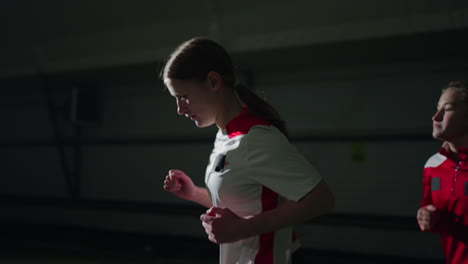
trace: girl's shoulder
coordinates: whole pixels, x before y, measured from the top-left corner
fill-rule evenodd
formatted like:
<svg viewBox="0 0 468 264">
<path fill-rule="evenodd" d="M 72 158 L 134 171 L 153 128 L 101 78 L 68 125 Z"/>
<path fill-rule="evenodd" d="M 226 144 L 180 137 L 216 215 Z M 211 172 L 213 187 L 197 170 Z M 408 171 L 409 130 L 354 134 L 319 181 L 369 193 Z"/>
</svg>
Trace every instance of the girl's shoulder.
<svg viewBox="0 0 468 264">
<path fill-rule="evenodd" d="M 275 153 L 288 152 L 292 150 L 291 148 L 293 147 L 286 136 L 278 129 L 274 126 L 256 125 L 251 128 L 249 132 L 244 138 L 245 144 L 248 144 L 250 151 L 257 150 L 262 150 L 265 152 Z"/>
</svg>

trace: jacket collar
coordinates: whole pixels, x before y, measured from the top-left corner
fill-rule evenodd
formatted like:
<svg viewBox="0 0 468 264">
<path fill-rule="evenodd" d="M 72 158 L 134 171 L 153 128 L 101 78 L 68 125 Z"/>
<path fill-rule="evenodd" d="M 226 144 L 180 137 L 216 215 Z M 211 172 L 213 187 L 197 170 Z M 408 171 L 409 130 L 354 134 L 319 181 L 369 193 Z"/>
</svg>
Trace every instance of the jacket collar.
<svg viewBox="0 0 468 264">
<path fill-rule="evenodd" d="M 449 143 L 444 143 L 442 147 L 439 152 L 440 154 L 445 156 L 450 159 L 454 161 L 468 161 L 468 148 L 461 147 L 456 149 L 457 150 L 452 150 L 448 144 Z"/>
</svg>

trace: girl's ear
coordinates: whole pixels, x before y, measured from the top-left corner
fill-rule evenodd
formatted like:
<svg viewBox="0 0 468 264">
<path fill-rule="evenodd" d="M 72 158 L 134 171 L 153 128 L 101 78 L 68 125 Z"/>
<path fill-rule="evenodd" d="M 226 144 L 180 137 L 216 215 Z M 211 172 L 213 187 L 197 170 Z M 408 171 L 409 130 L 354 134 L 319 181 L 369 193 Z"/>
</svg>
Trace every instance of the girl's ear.
<svg viewBox="0 0 468 264">
<path fill-rule="evenodd" d="M 219 90 L 223 81 L 222 78 L 219 73 L 212 71 L 210 71 L 207 76 L 207 78 L 208 82 L 212 89 L 217 90 Z"/>
</svg>

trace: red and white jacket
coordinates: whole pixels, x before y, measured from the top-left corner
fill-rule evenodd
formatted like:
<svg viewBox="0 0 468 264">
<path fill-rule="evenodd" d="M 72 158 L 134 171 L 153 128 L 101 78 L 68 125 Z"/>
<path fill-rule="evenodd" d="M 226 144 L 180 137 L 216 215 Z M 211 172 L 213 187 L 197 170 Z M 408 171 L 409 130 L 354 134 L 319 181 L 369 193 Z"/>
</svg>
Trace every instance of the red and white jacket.
<svg viewBox="0 0 468 264">
<path fill-rule="evenodd" d="M 253 115 L 246 107 L 241 113 L 227 124 L 226 129 L 218 132 L 206 172 L 205 180 L 214 206 L 228 208 L 240 216 L 247 217 L 271 210 L 288 200 L 298 201 L 309 192 L 321 181 L 321 177 L 315 169 L 297 150 L 279 130 L 265 121 Z M 281 264 L 290 263 L 291 252 L 293 251 L 293 227 L 287 227 L 282 229 L 256 236 L 232 243 L 220 244 L 220 263 L 225 264 Z"/>
<path fill-rule="evenodd" d="M 446 263 L 451 264 L 468 264 L 468 148 L 459 148 L 457 153 L 451 152 L 446 145 L 439 152 L 431 157 L 425 165 L 423 175 L 423 197 L 421 203 L 421 207 L 431 204 L 435 206 L 440 217 L 439 223 L 433 231 L 440 233 L 441 241 L 446 258 Z"/>
</svg>

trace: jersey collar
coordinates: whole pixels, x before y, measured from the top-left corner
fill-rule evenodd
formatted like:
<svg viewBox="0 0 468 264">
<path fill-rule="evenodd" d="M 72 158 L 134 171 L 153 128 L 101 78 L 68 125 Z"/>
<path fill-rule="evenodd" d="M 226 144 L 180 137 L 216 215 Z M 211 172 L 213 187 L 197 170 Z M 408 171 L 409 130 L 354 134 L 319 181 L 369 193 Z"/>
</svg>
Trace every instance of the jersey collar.
<svg viewBox="0 0 468 264">
<path fill-rule="evenodd" d="M 266 121 L 256 116 L 247 106 L 243 106 L 243 108 L 239 115 L 232 119 L 226 126 L 226 133 L 229 138 L 233 138 L 237 136 L 247 134 L 252 127 L 256 125 L 264 125 L 269 126 L 270 124 Z"/>
</svg>

